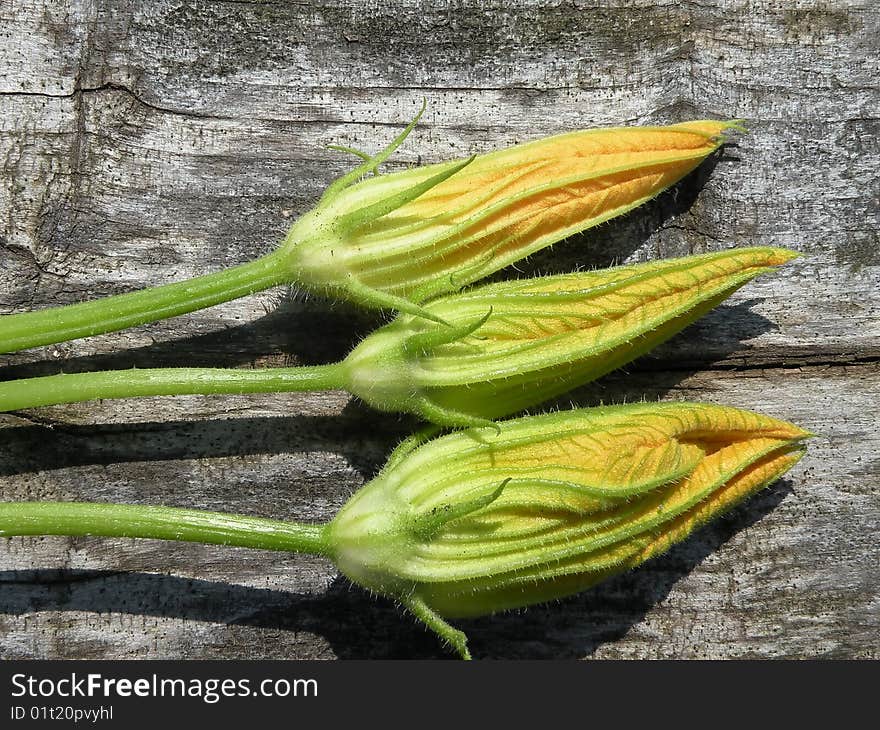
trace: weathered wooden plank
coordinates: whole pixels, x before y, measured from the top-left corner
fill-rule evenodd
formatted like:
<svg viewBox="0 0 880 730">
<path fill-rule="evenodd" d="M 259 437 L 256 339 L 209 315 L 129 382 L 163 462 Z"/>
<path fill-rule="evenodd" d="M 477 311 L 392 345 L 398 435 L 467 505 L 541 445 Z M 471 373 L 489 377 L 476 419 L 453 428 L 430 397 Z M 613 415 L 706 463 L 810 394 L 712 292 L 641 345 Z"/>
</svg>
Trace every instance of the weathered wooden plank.
<svg viewBox="0 0 880 730">
<path fill-rule="evenodd" d="M 880 8 L 869 2 L 667 2 L 660 0 L 516 3 L 346 0 L 334 3 L 140 2 L 14 0 L 0 9 L 0 312 L 20 311 L 178 279 L 265 253 L 349 161 L 322 148 L 332 142 L 376 150 L 428 98 L 426 119 L 390 167 L 446 159 L 583 126 L 664 122 L 704 116 L 745 118 L 751 133 L 675 189 L 632 215 L 566 242 L 518 267 L 524 272 L 559 271 L 746 245 L 786 245 L 806 254 L 776 274 L 755 281 L 698 324 L 627 370 L 572 394 L 579 404 L 662 397 L 719 401 L 794 420 L 820 434 L 790 477 L 649 566 L 561 604 L 467 623 L 477 656 L 879 656 L 880 563 L 873 539 L 880 514 L 877 412 L 880 382 Z M 0 547 L 0 656 L 84 657 L 441 656 L 435 641 L 389 605 L 348 587 L 323 560 L 151 542 L 47 539 L 12 539 Z M 0 494 L 5 499 L 97 499 L 207 507 L 298 519 L 327 519 L 414 426 L 413 420 L 369 412 L 340 393 L 241 398 L 189 398 L 81 404 L 0 417 Z M 174 364 L 265 365 L 332 361 L 380 321 L 382 317 L 277 289 L 166 323 L 2 357 L 2 379 L 65 370 Z"/>
</svg>

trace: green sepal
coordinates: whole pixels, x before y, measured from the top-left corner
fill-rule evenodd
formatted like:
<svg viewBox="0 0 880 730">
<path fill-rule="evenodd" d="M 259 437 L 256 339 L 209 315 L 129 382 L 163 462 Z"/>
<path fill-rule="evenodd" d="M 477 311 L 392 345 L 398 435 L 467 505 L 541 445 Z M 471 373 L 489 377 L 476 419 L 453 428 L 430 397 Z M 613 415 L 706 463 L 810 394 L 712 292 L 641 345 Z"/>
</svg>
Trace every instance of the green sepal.
<svg viewBox="0 0 880 730">
<path fill-rule="evenodd" d="M 360 165 L 348 173 L 331 183 L 325 191 L 318 204 L 320 206 L 363 176 L 375 171 L 377 167 L 390 157 L 406 139 L 415 127 L 426 109 L 427 100 L 423 99 L 422 106 L 415 117 L 399 135 L 380 152 L 376 156 L 369 157 Z"/>
<path fill-rule="evenodd" d="M 456 629 L 425 603 L 417 594 L 413 594 L 399 599 L 402 605 L 407 609 L 422 623 L 445 643 L 449 645 L 462 659 L 467 660 L 473 659 L 467 646 L 468 639 L 465 633 Z"/>
<path fill-rule="evenodd" d="M 364 161 L 368 161 L 371 159 L 371 155 L 355 148 L 342 145 L 337 145 L 327 145 L 326 148 L 330 150 L 347 153 L 355 156 Z M 373 174 L 376 174 L 375 169 Z"/>
<path fill-rule="evenodd" d="M 380 309 L 391 309 L 411 315 L 420 317 L 445 326 L 450 326 L 446 320 L 421 306 L 403 297 L 370 287 L 365 285 L 351 275 L 347 280 L 347 285 L 346 289 L 354 301 L 358 303 Z"/>
<path fill-rule="evenodd" d="M 447 524 L 478 511 L 488 506 L 500 497 L 503 491 L 512 478 L 505 478 L 493 492 L 468 500 L 464 500 L 456 504 L 447 504 L 434 508 L 428 512 L 415 518 L 411 528 L 414 534 L 424 540 L 431 540 Z"/>
<path fill-rule="evenodd" d="M 419 184 L 407 188 L 396 194 L 346 214 L 339 216 L 336 223 L 340 230 L 354 230 L 366 227 L 374 221 L 388 214 L 414 200 L 459 172 L 467 166 L 475 159 L 476 155 L 456 164 Z"/>
<path fill-rule="evenodd" d="M 392 450 L 392 451 L 381 472 L 386 473 L 391 470 L 407 456 L 412 451 L 430 440 L 441 432 L 442 428 L 432 423 L 421 428 L 417 431 L 406 438 Z"/>
<path fill-rule="evenodd" d="M 450 428 L 491 428 L 500 434 L 500 426 L 491 420 L 446 407 L 432 401 L 423 395 L 414 402 L 414 410 L 425 419 L 433 423 Z"/>
<path fill-rule="evenodd" d="M 425 352 L 433 348 L 461 340 L 473 334 L 485 324 L 493 313 L 493 308 L 490 306 L 486 314 L 459 325 L 447 325 L 442 328 L 435 328 L 414 334 L 407 338 L 403 345 L 404 351 L 408 353 L 416 353 Z"/>
</svg>

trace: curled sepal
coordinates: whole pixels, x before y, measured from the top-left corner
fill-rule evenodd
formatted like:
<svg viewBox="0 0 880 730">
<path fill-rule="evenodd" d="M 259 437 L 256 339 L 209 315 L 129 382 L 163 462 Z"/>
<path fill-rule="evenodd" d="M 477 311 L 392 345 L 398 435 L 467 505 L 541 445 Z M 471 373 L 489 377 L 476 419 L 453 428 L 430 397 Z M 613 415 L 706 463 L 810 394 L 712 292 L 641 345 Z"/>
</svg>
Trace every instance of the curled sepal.
<svg viewBox="0 0 880 730">
<path fill-rule="evenodd" d="M 369 226 L 376 220 L 394 211 L 417 198 L 454 175 L 469 165 L 476 158 L 473 156 L 460 162 L 447 167 L 428 179 L 368 205 L 340 216 L 335 223 L 342 231 L 355 231 Z"/>
<path fill-rule="evenodd" d="M 342 364 L 348 390 L 382 410 L 408 411 L 442 426 L 476 426 L 538 404 L 618 368 L 671 337 L 756 276 L 782 264 L 798 254 L 778 248 L 747 248 L 595 271 L 488 284 L 424 303 L 420 316 L 403 315 L 364 339 Z"/>
<path fill-rule="evenodd" d="M 425 108 L 386 149 L 373 157 L 345 147 L 364 162 L 329 186 L 317 207 L 293 224 L 280 251 L 290 278 L 305 287 L 372 307 L 388 307 L 405 300 L 414 305 L 459 289 L 568 236 L 631 210 L 681 179 L 724 142 L 723 130 L 736 124 L 723 121 L 701 120 L 668 126 L 584 130 L 538 140 L 491 153 L 384 174 L 377 169 L 408 136 Z"/>
<path fill-rule="evenodd" d="M 398 600 L 465 657 L 467 639 L 445 619 L 482 615 L 566 596 L 641 563 L 683 539 L 697 527 L 779 477 L 799 460 L 809 433 L 789 423 L 743 410 L 695 403 L 663 403 L 576 410 L 501 422 L 497 433 L 484 429 L 458 432 L 404 449 L 375 479 L 354 495 L 325 530 L 329 552 L 342 572 L 361 585 Z"/>
<path fill-rule="evenodd" d="M 433 507 L 428 511 L 414 517 L 412 521 L 412 530 L 417 537 L 428 540 L 433 539 L 443 527 L 456 520 L 476 512 L 488 506 L 500 496 L 506 485 L 513 479 L 509 477 L 502 481 L 495 491 L 477 496 L 472 498 Z"/>
<path fill-rule="evenodd" d="M 334 181 L 325 191 L 319 202 L 319 206 L 331 200 L 348 187 L 365 175 L 377 172 L 378 167 L 390 157 L 406 139 L 418 123 L 426 109 L 427 103 L 424 98 L 421 108 L 413 119 L 398 136 L 393 139 L 381 152 L 374 156 L 368 154 L 350 147 L 337 145 L 332 145 L 328 147 L 352 154 L 362 159 L 362 163 L 348 173 Z"/>
</svg>

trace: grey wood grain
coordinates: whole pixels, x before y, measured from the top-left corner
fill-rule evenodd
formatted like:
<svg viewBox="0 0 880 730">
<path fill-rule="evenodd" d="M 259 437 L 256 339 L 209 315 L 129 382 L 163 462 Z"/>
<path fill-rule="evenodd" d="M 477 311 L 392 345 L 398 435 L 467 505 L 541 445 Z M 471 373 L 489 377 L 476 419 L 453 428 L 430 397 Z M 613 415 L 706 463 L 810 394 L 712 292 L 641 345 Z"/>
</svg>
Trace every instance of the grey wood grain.
<svg viewBox="0 0 880 730">
<path fill-rule="evenodd" d="M 514 3 L 356 0 L 264 3 L 122 0 L 5 0 L 0 15 L 0 312 L 23 311 L 180 279 L 264 254 L 352 161 L 324 147 L 336 143 L 377 150 L 428 100 L 428 113 L 389 168 L 456 157 L 579 127 L 667 122 L 707 117 L 744 118 L 750 131 L 674 189 L 632 214 L 542 252 L 518 268 L 525 273 L 560 271 L 750 245 L 788 246 L 806 254 L 774 275 L 755 280 L 702 321 L 644 359 L 565 398 L 584 405 L 647 398 L 705 400 L 749 408 L 792 420 L 817 433 L 803 462 L 786 478 L 651 564 L 561 603 L 464 623 L 477 657 L 880 656 L 880 460 L 876 418 L 880 393 L 880 7 L 864 2 L 559 2 L 523 0 Z M 128 540 L 16 539 L 0 542 L 0 657 L 444 657 L 436 641 L 391 605 L 348 585 L 322 560 L 235 549 Z M 377 414 L 335 393 L 244 397 L 189 397 L 72 405 L 0 416 L 0 495 L 4 499 L 83 499 L 183 505 L 295 519 L 328 519 L 416 424 L 408 418 Z M 109 367 L 203 364 L 239 366 L 326 362 L 339 358 L 383 317 L 307 296 L 288 287 L 127 332 L 2 356 L 0 378 Z"/>
</svg>

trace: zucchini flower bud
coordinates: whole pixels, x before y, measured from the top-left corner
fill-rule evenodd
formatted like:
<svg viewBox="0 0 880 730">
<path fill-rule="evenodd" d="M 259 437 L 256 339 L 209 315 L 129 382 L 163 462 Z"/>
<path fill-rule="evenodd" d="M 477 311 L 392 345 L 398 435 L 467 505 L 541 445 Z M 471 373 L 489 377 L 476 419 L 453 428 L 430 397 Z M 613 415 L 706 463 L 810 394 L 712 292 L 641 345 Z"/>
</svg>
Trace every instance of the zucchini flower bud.
<svg viewBox="0 0 880 730">
<path fill-rule="evenodd" d="M 345 387 L 371 405 L 384 410 L 413 412 L 436 424 L 448 426 L 484 425 L 487 419 L 508 415 L 542 402 L 599 377 L 636 358 L 687 326 L 752 278 L 797 256 L 796 252 L 772 248 L 749 248 L 587 272 L 494 283 L 425 303 L 430 318 L 447 322 L 442 325 L 423 317 L 404 314 L 364 339 L 343 362 Z"/>
<path fill-rule="evenodd" d="M 373 157 L 351 150 L 365 162 L 330 185 L 315 208 L 292 225 L 279 248 L 252 261 L 187 280 L 81 303 L 0 317 L 0 353 L 109 332 L 190 312 L 282 284 L 296 283 L 308 290 L 340 297 L 364 306 L 391 309 L 437 318 L 419 304 L 431 297 L 455 291 L 554 242 L 634 208 L 683 177 L 723 143 L 721 132 L 735 122 L 697 121 L 665 127 L 601 129 L 563 134 L 493 153 L 379 176 L 377 169 L 407 137 L 419 116 L 383 151 Z"/>
<path fill-rule="evenodd" d="M 0 536 L 55 535 L 150 538 L 268 549 L 325 556 L 356 584 L 398 600 L 465 658 L 469 658 L 466 636 L 448 624 L 446 618 L 477 616 L 563 597 L 587 588 L 609 576 L 638 565 L 683 539 L 693 530 L 782 475 L 801 458 L 808 433 L 791 424 L 746 411 L 696 403 L 643 404 L 576 410 L 507 421 L 492 429 L 459 431 L 425 443 L 415 436 L 397 448 L 380 474 L 352 496 L 330 523 L 301 523 L 184 508 L 104 503 L 48 502 L 0 502 Z"/>
<path fill-rule="evenodd" d="M 94 399 L 191 394 L 240 393 L 346 389 L 380 410 L 410 412 L 440 426 L 479 426 L 550 399 L 625 364 L 678 332 L 755 276 L 798 255 L 785 249 L 751 248 L 602 270 L 490 284 L 425 303 L 426 316 L 404 314 L 368 336 L 341 362 L 316 366 L 260 369 L 166 368 L 63 374 L 0 383 L 0 412 Z"/>
<path fill-rule="evenodd" d="M 477 616 L 572 595 L 611 575 L 638 565 L 685 538 L 693 530 L 782 475 L 801 458 L 807 432 L 789 423 L 734 408 L 692 403 L 664 403 L 584 409 L 501 422 L 499 431 L 475 429 L 457 432 L 420 445 L 414 440 L 403 444 L 378 476 L 354 495 L 328 526 L 325 535 L 328 552 L 342 572 L 355 582 L 399 601 L 467 658 L 466 637 L 443 619 Z"/>
<path fill-rule="evenodd" d="M 685 176 L 724 142 L 723 129 L 737 126 L 734 122 L 703 120 L 663 127 L 610 128 L 572 132 L 457 161 L 424 166 L 400 172 L 366 177 L 391 155 L 415 125 L 418 116 L 390 146 L 373 158 L 359 153 L 366 161 L 330 186 L 315 209 L 292 226 L 282 247 L 292 279 L 311 289 L 353 301 L 364 306 L 385 307 L 430 316 L 417 305 L 434 296 L 456 291 L 557 241 L 635 208 Z"/>
</svg>

